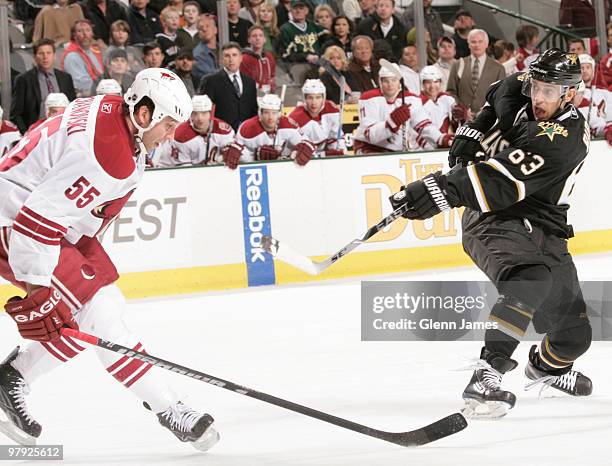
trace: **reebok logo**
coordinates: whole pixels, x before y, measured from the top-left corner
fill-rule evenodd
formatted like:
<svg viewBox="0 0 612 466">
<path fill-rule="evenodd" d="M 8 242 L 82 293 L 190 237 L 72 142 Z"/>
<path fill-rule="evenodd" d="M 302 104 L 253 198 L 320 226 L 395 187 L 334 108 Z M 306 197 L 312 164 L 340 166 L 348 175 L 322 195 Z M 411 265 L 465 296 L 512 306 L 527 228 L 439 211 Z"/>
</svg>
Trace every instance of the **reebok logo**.
<svg viewBox="0 0 612 466">
<path fill-rule="evenodd" d="M 451 208 L 444 194 L 441 190 L 439 186 L 433 177 L 428 176 L 423 179 L 423 181 L 430 195 L 436 204 L 440 211 L 449 210 Z"/>
<path fill-rule="evenodd" d="M 249 201 L 247 205 L 248 222 L 250 251 L 250 259 L 251 263 L 259 262 L 265 262 L 264 251 L 261 245 L 262 233 L 263 227 L 266 221 L 266 217 L 262 215 L 262 206 L 260 201 L 261 195 L 261 187 L 263 180 L 263 176 L 262 169 L 258 168 L 254 169 L 246 169 L 247 176 L 246 181 L 246 196 Z"/>
</svg>

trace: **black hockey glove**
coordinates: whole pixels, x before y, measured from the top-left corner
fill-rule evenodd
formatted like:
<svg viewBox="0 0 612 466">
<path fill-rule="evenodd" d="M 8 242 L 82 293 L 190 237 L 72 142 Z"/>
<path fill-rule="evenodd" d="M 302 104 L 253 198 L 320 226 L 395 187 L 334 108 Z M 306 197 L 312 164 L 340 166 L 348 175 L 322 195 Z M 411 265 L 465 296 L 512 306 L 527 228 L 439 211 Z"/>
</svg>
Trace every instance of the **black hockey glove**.
<svg viewBox="0 0 612 466">
<path fill-rule="evenodd" d="M 439 172 L 427 175 L 421 180 L 413 182 L 406 186 L 402 186 L 401 190 L 389 198 L 394 210 L 406 204 L 410 206 L 409 210 L 402 216 L 405 218 L 422 220 L 430 218 L 444 210 L 448 210 L 455 206 L 453 202 L 448 198 L 446 177 Z"/>
<path fill-rule="evenodd" d="M 453 168 L 456 164 L 461 163 L 464 167 L 470 162 L 475 162 L 484 156 L 484 151 L 480 143 L 483 137 L 483 133 L 477 129 L 473 128 L 467 124 L 460 127 L 455 135 L 452 145 L 450 147 L 448 160 L 450 168 Z"/>
</svg>

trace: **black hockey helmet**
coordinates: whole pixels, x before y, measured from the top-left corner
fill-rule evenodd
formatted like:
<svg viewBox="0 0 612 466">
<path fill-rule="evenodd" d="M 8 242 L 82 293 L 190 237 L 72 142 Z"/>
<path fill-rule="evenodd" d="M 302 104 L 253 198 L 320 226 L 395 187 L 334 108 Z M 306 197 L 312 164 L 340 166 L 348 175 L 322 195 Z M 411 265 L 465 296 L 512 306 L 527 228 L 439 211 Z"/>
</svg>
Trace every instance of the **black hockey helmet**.
<svg viewBox="0 0 612 466">
<path fill-rule="evenodd" d="M 580 63 L 577 55 L 573 53 L 565 52 L 557 48 L 551 48 L 540 54 L 531 64 L 529 68 L 529 73 L 530 77 L 536 80 L 548 83 L 566 86 L 577 86 L 581 83 L 582 79 Z"/>
</svg>

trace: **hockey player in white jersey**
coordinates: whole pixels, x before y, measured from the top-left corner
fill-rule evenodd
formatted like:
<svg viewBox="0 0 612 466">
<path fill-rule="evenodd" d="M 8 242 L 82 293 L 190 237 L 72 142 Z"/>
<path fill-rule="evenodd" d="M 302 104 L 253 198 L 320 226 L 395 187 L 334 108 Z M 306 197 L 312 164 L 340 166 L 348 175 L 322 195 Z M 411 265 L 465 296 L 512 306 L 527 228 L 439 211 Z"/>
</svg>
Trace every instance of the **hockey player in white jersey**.
<svg viewBox="0 0 612 466">
<path fill-rule="evenodd" d="M 154 167 L 168 167 L 190 165 L 205 165 L 223 163 L 223 159 L 220 152 L 222 148 L 234 140 L 235 134 L 231 126 L 222 120 L 214 117 L 212 113 L 213 105 L 208 95 L 195 95 L 192 99 L 193 110 L 189 121 L 180 124 L 177 128 L 173 139 L 164 143 L 154 151 L 153 162 Z"/>
<path fill-rule="evenodd" d="M 579 58 L 584 85 L 584 89 L 580 89 L 583 98 L 578 103 L 577 107 L 583 114 L 591 130 L 592 135 L 596 137 L 604 135 L 606 130 L 606 126 L 612 123 L 612 92 L 605 88 L 599 88 L 594 85 L 595 77 L 595 61 L 589 54 L 580 54 Z"/>
<path fill-rule="evenodd" d="M 101 79 L 96 87 L 96 95 L 122 95 L 122 90 L 120 84 L 114 79 Z"/>
<path fill-rule="evenodd" d="M 458 125 L 454 122 L 452 112 L 453 108 L 456 104 L 455 98 L 441 90 L 442 80 L 442 74 L 436 66 L 427 66 L 422 69 L 420 74 L 421 88 L 421 99 L 423 107 L 437 132 L 434 137 L 437 141 L 436 145 L 432 145 L 431 141 L 419 135 L 416 142 L 424 149 L 449 148 L 452 142 L 454 137 L 454 131 Z"/>
<path fill-rule="evenodd" d="M 299 105 L 289 114 L 288 118 L 297 124 L 304 136 L 316 146 L 315 157 L 337 156 L 344 155 L 346 148 L 340 120 L 340 109 L 330 100 L 326 100 L 326 88 L 320 79 L 307 79 L 304 84 L 302 90 L 304 100 L 303 104 Z"/>
<path fill-rule="evenodd" d="M 268 94 L 258 100 L 259 110 L 258 115 L 243 122 L 238 129 L 235 142 L 226 146 L 222 151 L 222 155 L 227 166 L 232 169 L 236 168 L 239 162 L 264 161 L 292 158 L 298 165 L 303 166 L 311 160 L 316 149 L 314 144 L 307 140 L 294 123 L 286 117 L 281 115 L 282 101 L 276 94 Z"/>
<path fill-rule="evenodd" d="M 19 130 L 16 125 L 9 121 L 2 118 L 4 113 L 2 107 L 0 107 L 0 157 L 4 155 L 8 150 L 12 148 L 21 137 Z"/>
<path fill-rule="evenodd" d="M 401 74 L 397 65 L 392 63 L 393 70 L 383 66 L 379 73 L 379 81 L 380 89 L 373 89 L 362 94 L 359 101 L 359 114 L 360 122 L 354 140 L 354 146 L 356 154 L 363 154 L 402 151 L 410 149 L 417 149 L 416 138 L 420 136 L 433 145 L 437 145 L 439 138 L 439 132 L 432 124 L 423 107 L 419 97 L 405 90 L 402 95 L 399 77 Z"/>
<path fill-rule="evenodd" d="M 39 377 L 76 357 L 87 348 L 80 343 L 61 334 L 62 327 L 78 328 L 139 351 L 144 351 L 142 343 L 127 329 L 121 317 L 126 303 L 115 282 L 119 274 L 97 238 L 119 213 L 140 181 L 147 152 L 172 136 L 178 124 L 188 119 L 191 112 L 191 100 L 180 77 L 165 69 L 152 68 L 139 72 L 123 99 L 117 96 L 100 96 L 74 100 L 63 114 L 51 118 L 22 138 L 19 143 L 0 160 L 0 276 L 26 292 L 26 297 L 12 297 L 4 307 L 23 338 L 34 341 L 14 350 L 0 366 L 0 431 L 21 444 L 34 444 L 42 428 L 27 408 L 25 396 Z M 218 440 L 211 416 L 194 411 L 182 403 L 150 364 L 96 348 L 97 355 L 105 370 L 155 412 L 160 423 L 183 442 L 191 442 L 196 448 L 206 450 Z"/>
<path fill-rule="evenodd" d="M 30 126 L 26 132 L 26 134 L 39 126 L 47 120 L 47 119 L 59 114 L 63 113 L 70 103 L 66 95 L 62 93 L 49 93 L 46 98 L 44 103 L 45 109 L 45 117 L 38 120 L 30 125 Z"/>
</svg>

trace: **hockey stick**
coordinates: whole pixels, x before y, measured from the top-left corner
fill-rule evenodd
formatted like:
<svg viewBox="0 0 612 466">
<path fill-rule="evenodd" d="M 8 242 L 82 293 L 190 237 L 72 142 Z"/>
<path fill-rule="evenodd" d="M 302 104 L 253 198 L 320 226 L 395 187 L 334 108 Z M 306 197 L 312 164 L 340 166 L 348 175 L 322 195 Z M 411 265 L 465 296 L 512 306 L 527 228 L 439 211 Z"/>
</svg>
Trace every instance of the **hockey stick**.
<svg viewBox="0 0 612 466">
<path fill-rule="evenodd" d="M 318 275 L 340 259 L 365 242 L 381 230 L 385 228 L 411 208 L 410 204 L 404 204 L 375 225 L 369 228 L 361 239 L 355 239 L 337 252 L 323 261 L 316 262 L 290 248 L 285 244 L 269 236 L 263 236 L 261 243 L 264 250 L 276 258 L 312 275 Z"/>
<path fill-rule="evenodd" d="M 271 404 L 350 430 L 382 440 L 406 447 L 423 445 L 435 441 L 463 430 L 467 425 L 465 418 L 459 413 L 454 413 L 427 426 L 411 431 L 397 433 L 378 430 L 341 418 L 286 400 L 206 374 L 142 352 L 137 351 L 80 331 L 63 327 L 62 334 L 99 347 L 148 363 L 154 366 L 198 380 Z"/>
<path fill-rule="evenodd" d="M 405 105 L 405 84 L 403 76 L 393 65 L 392 63 L 385 59 L 380 59 L 379 64 L 387 70 L 392 73 L 398 78 L 400 82 L 400 86 L 402 105 Z M 406 131 L 406 127 L 405 122 L 402 126 L 402 135 L 401 133 L 402 141 L 403 150 L 407 150 Z"/>
<path fill-rule="evenodd" d="M 214 127 L 214 122 L 215 108 L 216 108 L 215 104 L 213 104 L 211 110 L 209 125 L 207 133 L 206 148 L 206 152 L 204 165 L 208 165 L 210 159 L 210 155 L 209 151 L 210 147 L 210 142 L 212 135 Z"/>
<path fill-rule="evenodd" d="M 342 137 L 343 111 L 344 111 L 345 95 L 346 77 L 342 74 L 325 58 L 321 58 L 319 62 L 323 68 L 338 84 L 340 93 L 339 96 L 339 125 L 336 138 L 338 142 L 338 148 L 341 147 L 339 143 Z"/>
<path fill-rule="evenodd" d="M 280 102 L 281 100 L 278 118 L 276 125 L 275 133 L 273 143 L 273 147 L 276 147 L 276 144 L 278 132 L 280 125 L 280 120 L 282 116 L 284 102 L 286 90 L 286 84 L 283 84 L 281 89 Z"/>
</svg>

